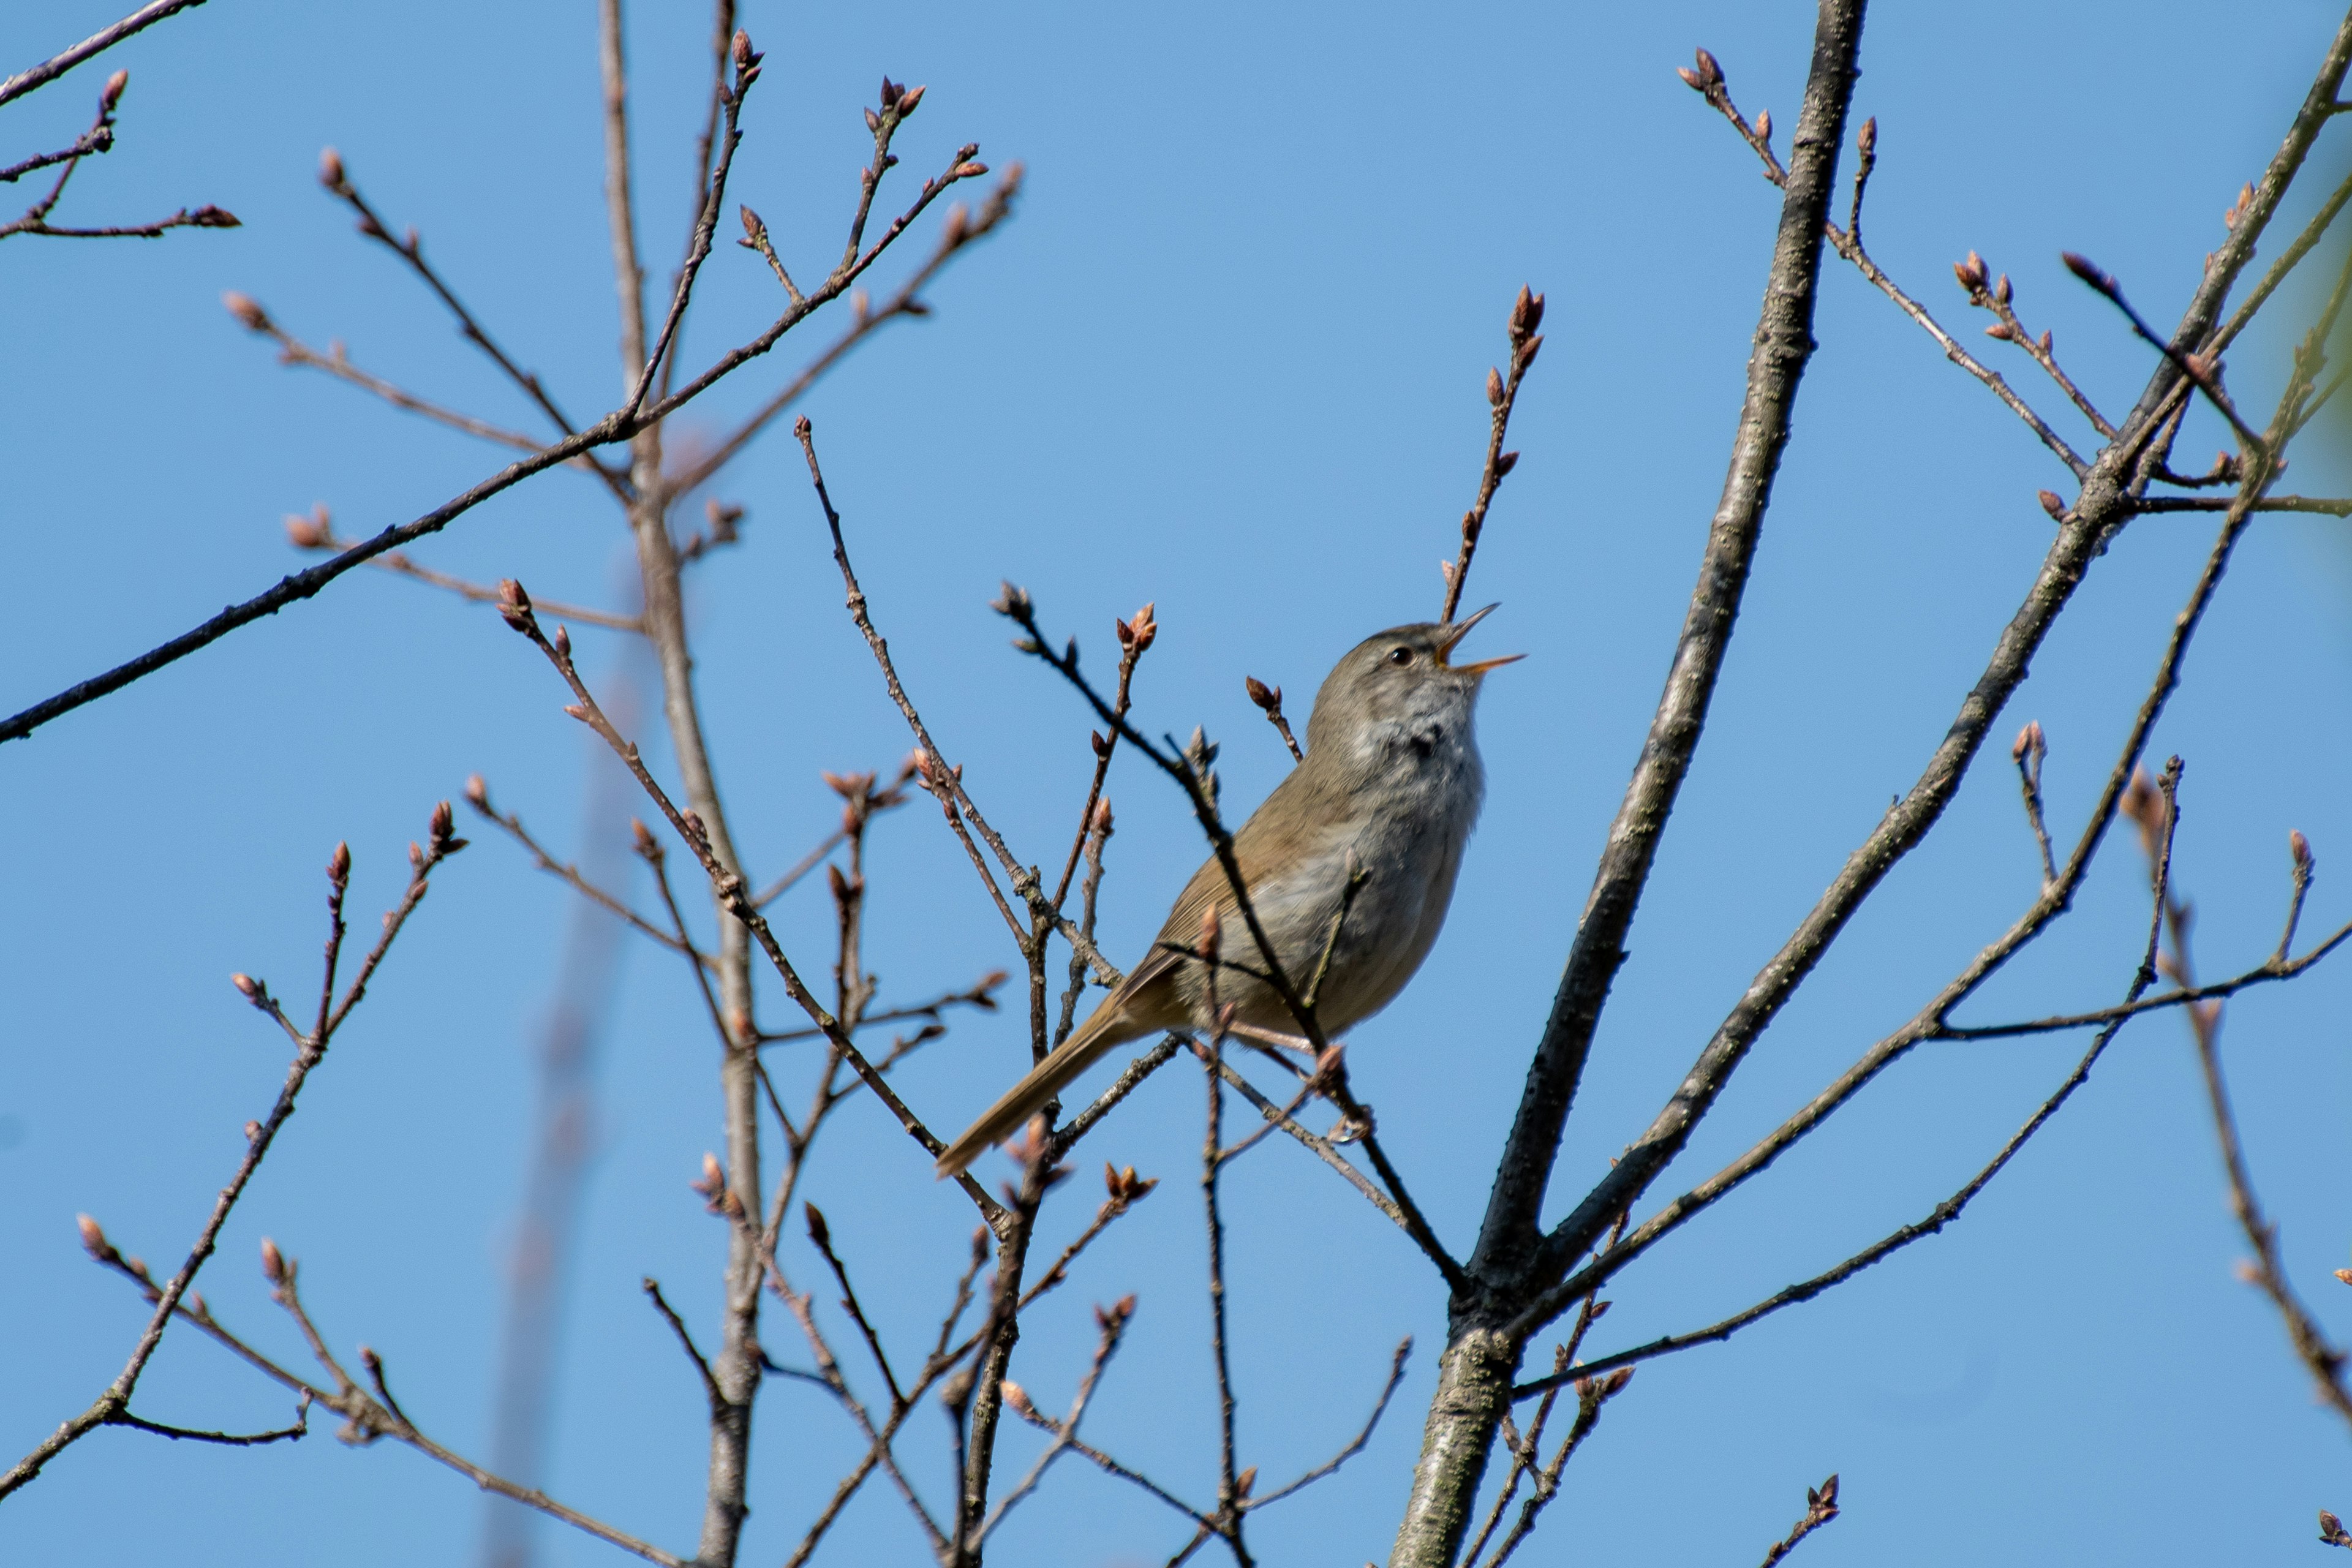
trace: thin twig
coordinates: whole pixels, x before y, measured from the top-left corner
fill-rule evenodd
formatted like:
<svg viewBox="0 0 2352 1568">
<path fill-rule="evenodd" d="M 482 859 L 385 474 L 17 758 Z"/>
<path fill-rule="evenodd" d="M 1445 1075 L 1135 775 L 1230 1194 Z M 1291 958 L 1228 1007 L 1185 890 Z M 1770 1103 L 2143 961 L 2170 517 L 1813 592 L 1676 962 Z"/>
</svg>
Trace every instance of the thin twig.
<svg viewBox="0 0 2352 1568">
<path fill-rule="evenodd" d="M 0 105 L 32 91 L 144 28 L 185 9 L 203 4 L 205 0 L 155 0 L 49 59 L 0 81 Z"/>
</svg>

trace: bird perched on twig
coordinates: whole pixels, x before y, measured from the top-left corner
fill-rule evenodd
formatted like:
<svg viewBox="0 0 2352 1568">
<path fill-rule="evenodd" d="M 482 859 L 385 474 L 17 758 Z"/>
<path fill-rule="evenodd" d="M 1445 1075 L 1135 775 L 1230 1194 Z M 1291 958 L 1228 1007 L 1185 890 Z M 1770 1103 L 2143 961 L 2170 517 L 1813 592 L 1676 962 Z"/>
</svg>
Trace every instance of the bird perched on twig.
<svg viewBox="0 0 2352 1568">
<path fill-rule="evenodd" d="M 1472 721 L 1484 674 L 1520 655 L 1456 665 L 1449 656 L 1492 605 L 1461 621 L 1397 626 L 1365 640 L 1343 657 L 1319 689 L 1308 723 L 1307 755 L 1234 836 L 1234 857 L 1282 974 L 1302 998 L 1319 969 L 1311 1005 L 1327 1038 L 1377 1013 L 1397 994 L 1424 960 L 1443 924 L 1484 788 Z M 1080 1072 L 1117 1045 L 1198 1022 L 1212 987 L 1202 937 L 1216 921 L 1214 993 L 1236 1033 L 1294 1041 L 1297 1020 L 1272 983 L 1220 861 L 1213 855 L 1188 881 L 1150 951 L 1087 1020 L 940 1154 L 940 1175 L 960 1174 L 986 1149 L 1012 1136 Z"/>
</svg>

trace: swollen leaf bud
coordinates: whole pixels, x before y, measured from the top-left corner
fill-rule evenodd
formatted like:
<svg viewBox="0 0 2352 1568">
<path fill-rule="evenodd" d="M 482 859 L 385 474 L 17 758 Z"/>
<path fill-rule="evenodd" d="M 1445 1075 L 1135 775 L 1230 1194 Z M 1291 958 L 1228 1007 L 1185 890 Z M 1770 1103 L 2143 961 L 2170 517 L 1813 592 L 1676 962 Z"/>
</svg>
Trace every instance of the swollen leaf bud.
<svg viewBox="0 0 2352 1568">
<path fill-rule="evenodd" d="M 2297 868 L 2307 871 L 2315 862 L 2307 837 L 2299 830 L 2291 830 L 2289 837 L 2291 856 Z"/>
<path fill-rule="evenodd" d="M 266 1237 L 259 1243 L 264 1276 L 274 1284 L 284 1284 L 287 1273 L 286 1260 L 274 1240 Z"/>
<path fill-rule="evenodd" d="M 98 1222 L 86 1213 L 77 1215 L 77 1224 L 82 1246 L 93 1258 L 103 1260 L 111 1253 L 112 1249 Z"/>
<path fill-rule="evenodd" d="M 1498 371 L 1491 366 L 1486 378 L 1486 389 L 1491 405 L 1498 405 L 1502 403 L 1505 390 L 1503 380 Z"/>
<path fill-rule="evenodd" d="M 129 72 L 125 69 L 118 69 L 110 76 L 102 89 L 100 107 L 102 112 L 110 114 L 117 107 L 127 86 Z"/>
<path fill-rule="evenodd" d="M 2063 522 L 2067 510 L 2063 499 L 2051 490 L 2045 489 L 2037 491 L 2037 500 L 2053 519 Z"/>
<path fill-rule="evenodd" d="M 224 291 L 222 298 L 223 306 L 243 325 L 251 331 L 268 331 L 271 323 L 264 310 L 248 296 L 235 290 Z"/>
<path fill-rule="evenodd" d="M 321 184 L 332 192 L 341 193 L 347 185 L 346 171 L 337 150 L 331 145 L 321 150 L 319 165 L 319 177 Z"/>
<path fill-rule="evenodd" d="M 520 632 L 527 632 L 533 625 L 530 602 L 527 593 L 517 579 L 501 579 L 499 584 L 497 604 L 500 614 L 509 626 Z"/>
<path fill-rule="evenodd" d="M 1756 133 L 1759 140 L 1769 144 L 1772 130 L 1772 121 L 1769 110 L 1759 111 L 1755 123 Z"/>
<path fill-rule="evenodd" d="M 352 858 L 347 842 L 339 842 L 331 855 L 327 869 L 331 881 L 340 888 L 347 883 L 352 865 Z"/>
<path fill-rule="evenodd" d="M 489 798 L 486 781 L 480 773 L 473 773 L 468 776 L 464 788 L 465 796 L 475 808 L 487 812 L 489 808 Z"/>
</svg>

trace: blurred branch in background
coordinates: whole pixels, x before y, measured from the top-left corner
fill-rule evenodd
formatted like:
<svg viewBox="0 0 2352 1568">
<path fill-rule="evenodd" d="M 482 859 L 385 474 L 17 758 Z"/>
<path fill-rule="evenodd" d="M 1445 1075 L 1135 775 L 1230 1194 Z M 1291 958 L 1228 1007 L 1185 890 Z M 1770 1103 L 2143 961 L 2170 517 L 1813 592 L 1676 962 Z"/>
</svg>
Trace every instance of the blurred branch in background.
<svg viewBox="0 0 2352 1568">
<path fill-rule="evenodd" d="M 596 1084 L 599 1048 L 619 983 L 625 923 L 594 900 L 572 900 L 553 991 L 540 1034 L 531 1152 L 509 1259 L 506 1310 L 491 1427 L 490 1468 L 529 1489 L 545 1484 L 549 1442 L 556 1430 L 560 1360 L 574 1246 L 597 1134 Z M 593 742 L 582 748 L 584 782 L 580 865 L 593 884 L 627 893 L 634 868 L 628 842 L 634 784 Z M 528 1568 L 536 1559 L 537 1513 L 492 1493 L 485 1497 L 480 1556 L 484 1568 Z M 615 709 L 634 723 L 649 673 L 641 641 L 625 644 L 612 684 Z"/>
</svg>

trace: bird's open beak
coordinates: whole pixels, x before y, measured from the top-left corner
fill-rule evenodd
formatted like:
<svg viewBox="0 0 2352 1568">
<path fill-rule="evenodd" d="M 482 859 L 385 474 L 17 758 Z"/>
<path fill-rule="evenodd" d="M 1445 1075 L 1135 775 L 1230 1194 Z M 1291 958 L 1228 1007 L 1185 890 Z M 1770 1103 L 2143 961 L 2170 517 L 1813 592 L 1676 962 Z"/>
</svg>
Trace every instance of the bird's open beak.
<svg viewBox="0 0 2352 1568">
<path fill-rule="evenodd" d="M 1525 655 L 1506 656 L 1457 666 L 1448 663 L 1453 650 L 1478 623 L 1497 607 L 1498 604 L 1490 604 L 1443 630 L 1437 655 L 1438 664 L 1457 673 L 1480 676 L 1492 669 L 1523 658 Z"/>
</svg>

